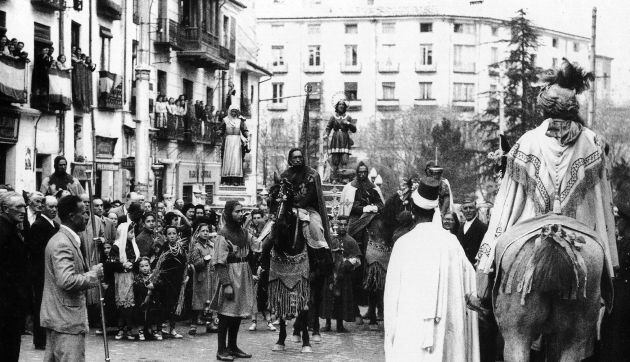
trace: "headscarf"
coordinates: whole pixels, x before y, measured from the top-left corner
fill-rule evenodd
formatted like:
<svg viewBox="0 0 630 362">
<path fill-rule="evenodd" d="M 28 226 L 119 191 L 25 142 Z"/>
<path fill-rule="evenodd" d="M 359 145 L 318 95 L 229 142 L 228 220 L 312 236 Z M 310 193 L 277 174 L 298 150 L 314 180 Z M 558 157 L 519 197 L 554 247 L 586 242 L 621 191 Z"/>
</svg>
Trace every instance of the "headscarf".
<svg viewBox="0 0 630 362">
<path fill-rule="evenodd" d="M 241 121 L 240 114 L 240 109 L 236 106 L 238 105 L 232 104 L 229 108 L 226 116 L 224 122 L 225 120 L 226 125 L 233 126 L 231 127 L 236 127 L 240 126 Z M 239 116 L 235 117 L 234 118 L 231 114 L 232 109 L 233 110 L 239 111 Z"/>
<path fill-rule="evenodd" d="M 248 240 L 248 234 L 242 226 L 241 222 L 237 221 L 232 218 L 232 213 L 237 206 L 241 205 L 239 201 L 235 200 L 228 200 L 225 205 L 223 215 L 225 222 L 225 226 L 221 229 L 220 234 L 234 244 L 241 248 L 246 247 Z"/>
<path fill-rule="evenodd" d="M 58 189 L 62 189 L 66 190 L 68 184 L 73 184 L 74 180 L 72 176 L 67 173 L 66 171 L 60 172 L 57 171 L 57 167 L 60 161 L 63 160 L 67 162 L 66 158 L 63 156 L 57 156 L 54 160 L 54 166 L 55 170 L 49 177 L 49 184 L 55 184 Z"/>
<path fill-rule="evenodd" d="M 118 233 L 118 238 L 114 243 L 118 248 L 120 260 L 121 263 L 125 263 L 128 259 L 127 260 L 126 248 L 128 232 L 130 225 L 131 227 L 130 223 L 126 222 L 120 224 L 117 229 Z M 137 261 L 140 256 L 139 248 L 138 247 L 134 236 L 132 240 L 132 246 L 137 259 L 133 260 L 129 260 L 133 263 L 133 262 Z"/>
</svg>

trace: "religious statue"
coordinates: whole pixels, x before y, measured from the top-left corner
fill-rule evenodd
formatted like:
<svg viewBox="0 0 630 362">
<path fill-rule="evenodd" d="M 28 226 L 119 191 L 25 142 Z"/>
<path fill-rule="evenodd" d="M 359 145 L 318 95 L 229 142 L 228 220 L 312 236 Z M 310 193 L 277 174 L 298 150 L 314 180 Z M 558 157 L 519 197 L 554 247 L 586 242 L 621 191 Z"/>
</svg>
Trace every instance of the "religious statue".
<svg viewBox="0 0 630 362">
<path fill-rule="evenodd" d="M 243 185 L 243 160 L 246 153 L 250 152 L 249 139 L 249 133 L 247 128 L 245 119 L 240 115 L 240 110 L 233 104 L 229 106 L 228 114 L 224 118 L 219 130 L 219 134 L 223 139 L 222 159 L 221 180 L 222 184 L 237 186 Z"/>
<path fill-rule="evenodd" d="M 356 133 L 356 127 L 354 122 L 350 116 L 346 114 L 348 106 L 346 99 L 343 97 L 335 97 L 333 103 L 335 110 L 335 114 L 330 119 L 325 130 L 325 139 L 329 139 L 328 148 L 330 155 L 330 162 L 332 169 L 330 181 L 337 181 L 339 169 L 347 165 L 351 148 L 354 143 L 350 137 L 349 132 Z"/>
</svg>

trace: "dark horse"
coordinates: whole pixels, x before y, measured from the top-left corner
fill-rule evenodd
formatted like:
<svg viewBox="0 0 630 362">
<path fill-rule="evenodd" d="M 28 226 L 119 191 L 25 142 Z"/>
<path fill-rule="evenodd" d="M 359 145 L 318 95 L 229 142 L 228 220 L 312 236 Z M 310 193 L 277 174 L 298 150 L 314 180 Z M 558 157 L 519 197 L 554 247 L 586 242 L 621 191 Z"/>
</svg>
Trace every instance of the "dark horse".
<svg viewBox="0 0 630 362">
<path fill-rule="evenodd" d="M 271 213 L 275 217 L 270 236 L 263 248 L 265 252 L 269 252 L 271 256 L 269 279 L 269 294 L 268 301 L 269 309 L 278 316 L 280 323 L 279 338 L 272 351 L 285 351 L 286 329 L 286 319 L 296 317 L 294 327 L 297 333 L 301 334 L 302 342 L 302 352 L 312 352 L 310 345 L 308 329 L 308 307 L 310 298 L 309 269 L 309 261 L 306 243 L 297 214 L 293 210 L 293 199 L 295 194 L 292 184 L 286 179 L 281 179 L 271 188 L 268 203 Z"/>
</svg>

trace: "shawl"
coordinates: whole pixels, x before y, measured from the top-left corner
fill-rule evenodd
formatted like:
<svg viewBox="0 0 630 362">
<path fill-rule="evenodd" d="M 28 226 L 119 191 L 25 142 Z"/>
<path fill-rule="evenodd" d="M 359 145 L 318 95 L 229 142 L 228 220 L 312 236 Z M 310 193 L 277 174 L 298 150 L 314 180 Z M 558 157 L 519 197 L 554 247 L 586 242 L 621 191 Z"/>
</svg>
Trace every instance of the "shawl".
<svg viewBox="0 0 630 362">
<path fill-rule="evenodd" d="M 341 198 L 340 197 L 341 205 L 341 215 L 349 216 L 353 205 L 358 184 L 356 179 L 351 182 L 345 185 L 342 191 Z M 386 203 L 380 189 L 367 179 L 366 184 L 367 188 L 375 189 L 379 195 L 383 203 Z"/>
<path fill-rule="evenodd" d="M 327 210 L 323 195 L 321 179 L 317 171 L 307 166 L 303 166 L 297 170 L 290 166 L 286 171 L 282 173 L 281 178 L 287 178 L 294 186 L 297 182 L 296 181 L 302 180 L 310 182 L 314 182 L 317 195 L 317 211 L 321 217 L 325 240 L 330 248 L 331 241 L 329 221 L 327 215 Z"/>
<path fill-rule="evenodd" d="M 225 224 L 221 230 L 219 231 L 219 235 L 221 235 L 231 242 L 236 245 L 240 248 L 244 248 L 249 242 L 250 237 L 248 232 L 243 228 L 241 224 L 233 220 L 231 215 L 233 211 L 236 206 L 240 205 L 239 201 L 233 200 L 228 200 L 225 205 L 223 219 L 225 220 Z"/>
<path fill-rule="evenodd" d="M 127 222 L 120 224 L 117 229 L 119 238 L 113 243 L 118 247 L 119 251 L 120 258 L 120 262 L 123 263 L 127 261 L 126 248 L 128 229 L 130 224 Z M 134 250 L 136 256 L 135 260 L 131 261 L 132 263 L 137 261 L 140 257 L 140 253 L 134 236 L 132 240 L 132 246 Z"/>
</svg>

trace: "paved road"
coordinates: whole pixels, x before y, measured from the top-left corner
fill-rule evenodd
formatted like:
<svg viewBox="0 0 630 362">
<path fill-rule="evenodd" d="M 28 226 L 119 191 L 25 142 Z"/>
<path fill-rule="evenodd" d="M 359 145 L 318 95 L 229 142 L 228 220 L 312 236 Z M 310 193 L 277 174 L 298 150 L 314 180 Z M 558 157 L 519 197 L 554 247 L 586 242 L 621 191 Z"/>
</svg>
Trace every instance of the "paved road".
<svg viewBox="0 0 630 362">
<path fill-rule="evenodd" d="M 366 326 L 357 326 L 353 323 L 344 324 L 350 333 L 339 334 L 322 332 L 323 344 L 313 344 L 314 354 L 304 354 L 300 353 L 301 344 L 294 343 L 287 339 L 285 352 L 272 352 L 271 348 L 278 338 L 278 332 L 272 332 L 260 329 L 255 332 L 248 332 L 249 321 L 244 319 L 239 334 L 239 344 L 242 349 L 254 355 L 251 361 L 336 361 L 384 361 L 382 325 L 380 331 L 369 331 Z M 209 334 L 201 333 L 193 337 L 187 335 L 188 328 L 183 325 L 177 329 L 185 337 L 181 340 L 166 339 L 162 341 L 117 341 L 110 335 L 109 340 L 111 362 L 124 361 L 211 361 L 215 360 L 217 341 L 216 334 Z M 86 358 L 88 362 L 104 360 L 102 340 L 100 336 L 95 336 L 93 332 L 87 337 Z M 34 350 L 31 336 L 23 336 L 21 356 L 20 361 L 43 361 L 43 351 Z M 259 329 L 265 326 L 259 321 Z M 288 329 L 290 335 L 292 328 Z"/>
</svg>

